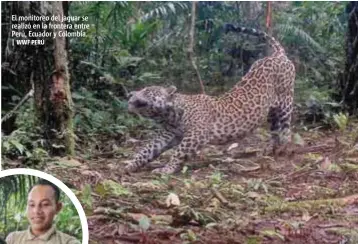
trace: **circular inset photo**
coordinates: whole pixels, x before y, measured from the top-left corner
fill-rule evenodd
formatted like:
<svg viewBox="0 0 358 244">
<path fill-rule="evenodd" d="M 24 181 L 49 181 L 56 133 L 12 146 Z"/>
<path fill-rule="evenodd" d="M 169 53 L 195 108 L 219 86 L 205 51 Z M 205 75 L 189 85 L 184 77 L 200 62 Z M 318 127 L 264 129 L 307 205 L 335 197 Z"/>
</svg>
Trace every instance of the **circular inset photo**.
<svg viewBox="0 0 358 244">
<path fill-rule="evenodd" d="M 29 169 L 11 169 L 9 170 L 0 171 L 0 244 L 5 243 L 9 244 L 32 243 L 76 244 L 88 244 L 88 227 L 86 217 L 83 208 L 73 192 L 61 181 L 50 175 L 40 171 Z"/>
</svg>

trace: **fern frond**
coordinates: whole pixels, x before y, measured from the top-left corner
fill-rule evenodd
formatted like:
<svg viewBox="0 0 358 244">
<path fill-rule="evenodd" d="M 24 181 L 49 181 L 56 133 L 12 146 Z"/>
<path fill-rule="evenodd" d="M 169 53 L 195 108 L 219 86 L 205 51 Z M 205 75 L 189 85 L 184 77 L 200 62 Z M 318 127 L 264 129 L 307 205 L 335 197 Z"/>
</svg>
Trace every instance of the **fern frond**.
<svg viewBox="0 0 358 244">
<path fill-rule="evenodd" d="M 284 37 L 284 36 L 289 35 L 293 35 L 306 43 L 309 47 L 322 53 L 326 52 L 325 51 L 323 47 L 311 37 L 308 33 L 301 29 L 291 24 L 277 24 L 275 27 L 275 28 L 280 35 Z"/>
<path fill-rule="evenodd" d="M 16 203 L 17 203 L 17 207 L 19 211 L 23 210 L 25 207 L 27 199 L 27 194 L 29 187 L 35 184 L 36 177 L 29 175 L 14 175 L 8 176 L 2 178 L 0 182 L 0 216 L 3 221 L 6 216 L 6 207 L 7 209 L 9 199 L 13 196 Z"/>
<path fill-rule="evenodd" d="M 190 8 L 189 7 L 188 3 L 184 2 L 166 2 L 168 3 L 164 3 L 159 6 L 158 6 L 142 16 L 140 20 L 145 21 L 152 18 L 164 18 L 169 16 L 170 14 L 175 15 L 177 14 L 178 10 L 187 10 Z"/>
</svg>

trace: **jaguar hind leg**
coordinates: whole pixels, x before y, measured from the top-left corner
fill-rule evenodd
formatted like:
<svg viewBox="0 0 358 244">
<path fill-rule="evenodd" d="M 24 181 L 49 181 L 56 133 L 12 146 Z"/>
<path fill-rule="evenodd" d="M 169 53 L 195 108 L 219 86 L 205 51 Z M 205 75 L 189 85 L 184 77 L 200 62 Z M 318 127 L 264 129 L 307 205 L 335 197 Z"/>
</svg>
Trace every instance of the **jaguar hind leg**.
<svg viewBox="0 0 358 244">
<path fill-rule="evenodd" d="M 292 105 L 288 105 L 284 107 L 279 107 L 271 108 L 269 112 L 269 121 L 271 124 L 271 135 L 273 146 L 273 151 L 274 155 L 277 155 L 282 150 L 283 146 L 286 146 L 291 140 L 291 132 L 290 127 L 291 121 Z"/>
</svg>

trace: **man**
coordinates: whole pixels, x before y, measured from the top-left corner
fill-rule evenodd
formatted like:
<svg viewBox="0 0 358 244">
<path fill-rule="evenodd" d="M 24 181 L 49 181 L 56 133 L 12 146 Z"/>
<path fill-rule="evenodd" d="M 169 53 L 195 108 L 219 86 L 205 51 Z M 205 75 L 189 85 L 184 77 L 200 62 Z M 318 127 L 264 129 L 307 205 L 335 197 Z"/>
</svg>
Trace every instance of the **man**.
<svg viewBox="0 0 358 244">
<path fill-rule="evenodd" d="M 28 220 L 30 224 L 29 228 L 24 231 L 11 232 L 6 239 L 7 244 L 40 244 L 44 243 L 49 244 L 80 244 L 80 242 L 75 238 L 57 230 L 53 222 L 55 216 L 62 208 L 62 203 L 59 201 L 60 197 L 60 191 L 57 186 L 48 181 L 40 179 L 29 191 L 26 211 Z"/>
</svg>

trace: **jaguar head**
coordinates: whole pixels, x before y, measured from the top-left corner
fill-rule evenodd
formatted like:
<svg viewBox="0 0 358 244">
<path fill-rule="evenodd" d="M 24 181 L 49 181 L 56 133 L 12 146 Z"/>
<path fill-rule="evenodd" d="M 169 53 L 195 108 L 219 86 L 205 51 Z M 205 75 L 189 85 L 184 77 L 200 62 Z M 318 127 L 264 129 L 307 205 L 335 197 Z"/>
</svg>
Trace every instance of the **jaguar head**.
<svg viewBox="0 0 358 244">
<path fill-rule="evenodd" d="M 173 106 L 173 96 L 177 89 L 175 86 L 166 87 L 158 86 L 150 86 L 142 89 L 138 91 L 134 91 L 129 93 L 128 107 L 128 112 L 133 113 L 140 114 L 141 116 L 149 118 L 153 118 L 159 116 Z"/>
</svg>

